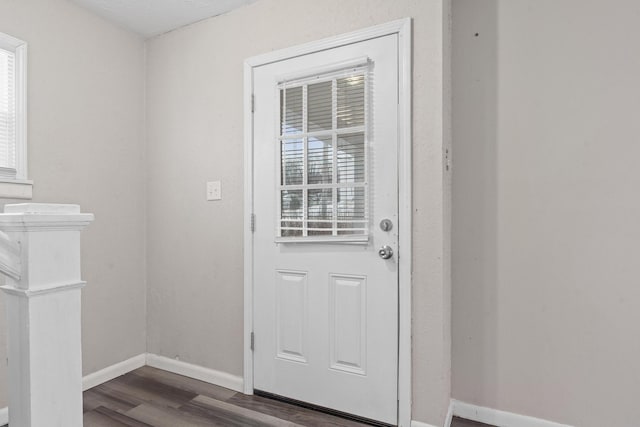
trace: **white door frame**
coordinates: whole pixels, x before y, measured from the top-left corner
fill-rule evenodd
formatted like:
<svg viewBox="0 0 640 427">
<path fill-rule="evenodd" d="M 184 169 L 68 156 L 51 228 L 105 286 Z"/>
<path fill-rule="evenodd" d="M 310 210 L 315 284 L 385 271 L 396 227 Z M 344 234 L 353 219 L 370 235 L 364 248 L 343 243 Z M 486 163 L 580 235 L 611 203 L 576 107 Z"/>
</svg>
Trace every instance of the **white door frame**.
<svg viewBox="0 0 640 427">
<path fill-rule="evenodd" d="M 412 160 L 411 69 L 411 18 L 405 18 L 384 24 L 321 40 L 252 57 L 244 62 L 244 269 L 244 394 L 253 394 L 253 352 L 251 348 L 251 334 L 253 330 L 253 235 L 252 231 L 253 197 L 253 95 L 254 91 L 253 76 L 253 68 L 271 63 L 371 39 L 394 34 L 398 35 L 399 72 L 398 145 L 398 175 L 399 239 L 398 252 L 399 274 L 399 296 L 398 413 L 398 426 L 410 427 L 411 419 L 411 305 L 412 237 Z"/>
</svg>

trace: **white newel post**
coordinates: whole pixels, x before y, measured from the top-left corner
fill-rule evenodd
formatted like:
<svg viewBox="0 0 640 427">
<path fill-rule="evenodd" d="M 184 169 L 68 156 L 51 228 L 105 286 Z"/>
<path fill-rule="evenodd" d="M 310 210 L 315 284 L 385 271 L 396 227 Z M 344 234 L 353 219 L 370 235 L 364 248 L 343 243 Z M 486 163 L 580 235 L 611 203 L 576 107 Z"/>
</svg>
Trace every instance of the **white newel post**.
<svg viewBox="0 0 640 427">
<path fill-rule="evenodd" d="M 0 215 L 0 230 L 7 234 L 0 239 L 0 269 L 7 277 L 6 286 L 1 287 L 7 300 L 9 393 L 9 421 L 11 427 L 82 427 L 81 296 L 81 289 L 85 283 L 81 280 L 80 257 L 80 231 L 94 219 L 92 214 L 81 213 L 78 205 L 36 204 L 5 205 L 5 213 Z"/>
</svg>

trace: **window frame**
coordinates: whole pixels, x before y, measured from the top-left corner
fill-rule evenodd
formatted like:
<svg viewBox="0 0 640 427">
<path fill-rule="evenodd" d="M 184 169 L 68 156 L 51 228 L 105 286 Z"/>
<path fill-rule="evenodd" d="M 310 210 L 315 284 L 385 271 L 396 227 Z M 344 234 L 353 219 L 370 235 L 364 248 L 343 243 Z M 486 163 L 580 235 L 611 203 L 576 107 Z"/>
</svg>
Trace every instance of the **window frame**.
<svg viewBox="0 0 640 427">
<path fill-rule="evenodd" d="M 33 182 L 28 180 L 27 157 L 27 42 L 14 37 L 5 33 L 0 32 L 0 49 L 11 52 L 15 55 L 14 59 L 15 89 L 15 177 L 0 176 L 0 197 L 5 198 L 31 199 Z"/>
<path fill-rule="evenodd" d="M 302 123 L 304 127 L 300 134 L 287 135 L 282 128 L 282 105 L 278 108 L 277 143 L 281 146 L 282 141 L 301 138 L 303 146 L 303 184 L 292 185 L 290 191 L 302 190 L 304 194 L 312 188 L 317 190 L 323 188 L 332 189 L 332 205 L 335 211 L 337 192 L 340 188 L 362 188 L 364 193 L 364 217 L 360 223 L 365 224 L 360 233 L 350 234 L 335 234 L 339 221 L 336 216 L 337 211 L 333 212 L 332 224 L 333 235 L 307 235 L 309 219 L 307 201 L 303 195 L 302 220 L 290 220 L 304 223 L 301 236 L 282 236 L 283 226 L 281 192 L 291 186 L 283 182 L 278 186 L 275 243 L 296 243 L 367 244 L 370 240 L 370 200 L 369 187 L 370 131 L 372 116 L 369 110 L 370 105 L 369 92 L 371 64 L 369 58 L 363 57 L 307 71 L 303 74 L 284 76 L 279 79 L 276 86 L 279 98 L 282 91 L 302 86 Z M 333 178 L 331 184 L 321 185 L 311 185 L 307 183 L 307 141 L 310 136 L 317 134 L 332 135 L 333 162 L 336 163 L 337 141 L 341 135 L 348 135 L 352 132 L 362 132 L 364 140 L 364 181 L 357 183 L 338 183 L 335 169 L 332 174 Z M 339 128 L 334 117 L 331 130 L 311 132 L 307 129 L 308 112 L 306 105 L 307 87 L 312 84 L 332 82 L 332 110 L 336 109 L 336 80 L 357 75 L 362 75 L 364 87 L 364 122 L 362 126 Z M 276 162 L 280 181 L 283 174 L 281 152 L 279 147 Z M 338 166 L 333 163 L 333 169 Z"/>
</svg>

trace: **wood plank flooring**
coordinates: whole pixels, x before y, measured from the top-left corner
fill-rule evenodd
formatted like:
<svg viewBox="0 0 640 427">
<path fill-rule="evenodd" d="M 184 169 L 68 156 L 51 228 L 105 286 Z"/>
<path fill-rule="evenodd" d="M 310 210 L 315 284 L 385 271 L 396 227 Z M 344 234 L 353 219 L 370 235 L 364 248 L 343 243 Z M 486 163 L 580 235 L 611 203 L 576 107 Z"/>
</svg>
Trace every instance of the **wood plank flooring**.
<svg viewBox="0 0 640 427">
<path fill-rule="evenodd" d="M 451 427 L 496 427 L 490 425 L 474 421 L 463 419 L 458 417 L 454 417 L 451 424 Z"/>
<path fill-rule="evenodd" d="M 143 367 L 125 375 L 86 391 L 84 395 L 84 427 L 192 427 L 211 426 L 234 427 L 295 427 L 300 426 L 321 427 L 362 427 L 367 425 L 353 421 L 257 396 L 247 396 L 241 393 L 149 367 Z M 455 419 L 451 427 L 487 427 L 481 424 Z"/>
<path fill-rule="evenodd" d="M 128 426 L 179 427 L 222 426 L 276 427 L 289 426 L 363 427 L 365 424 L 344 419 L 257 396 L 247 396 L 241 393 L 149 367 L 143 367 L 123 376 L 86 391 L 84 395 L 84 427 Z"/>
</svg>

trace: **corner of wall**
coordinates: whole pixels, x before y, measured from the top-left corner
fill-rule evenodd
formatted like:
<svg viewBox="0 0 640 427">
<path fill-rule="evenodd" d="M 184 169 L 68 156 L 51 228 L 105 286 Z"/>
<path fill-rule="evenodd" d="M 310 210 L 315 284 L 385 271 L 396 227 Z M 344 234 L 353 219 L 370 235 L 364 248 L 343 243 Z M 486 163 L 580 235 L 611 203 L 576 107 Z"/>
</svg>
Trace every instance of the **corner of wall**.
<svg viewBox="0 0 640 427">
<path fill-rule="evenodd" d="M 142 106 L 143 110 L 142 115 L 143 119 L 142 138 L 142 157 L 143 165 L 142 169 L 143 179 L 143 196 L 144 200 L 143 207 L 143 264 L 144 298 L 144 311 L 145 323 L 144 328 L 145 338 L 144 349 L 147 354 L 149 351 L 149 317 L 148 302 L 149 298 L 148 249 L 148 197 L 148 153 L 147 108 L 147 95 L 148 61 L 148 41 L 144 39 L 143 46 L 143 67 L 142 96 L 143 97 Z"/>
</svg>

